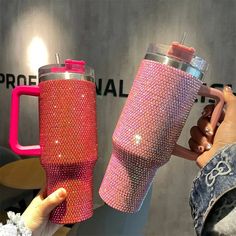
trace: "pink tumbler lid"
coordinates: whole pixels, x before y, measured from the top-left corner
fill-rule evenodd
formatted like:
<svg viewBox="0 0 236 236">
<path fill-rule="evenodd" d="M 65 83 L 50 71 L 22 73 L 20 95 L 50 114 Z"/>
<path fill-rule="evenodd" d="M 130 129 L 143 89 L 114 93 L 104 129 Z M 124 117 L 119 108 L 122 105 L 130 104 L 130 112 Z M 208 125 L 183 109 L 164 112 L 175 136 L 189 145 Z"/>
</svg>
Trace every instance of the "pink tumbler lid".
<svg viewBox="0 0 236 236">
<path fill-rule="evenodd" d="M 195 51 L 196 50 L 192 47 L 188 47 L 180 43 L 176 42 L 172 42 L 172 43 L 167 53 L 167 55 L 171 56 L 179 60 L 186 61 L 184 62 L 190 63 L 194 55 Z"/>
<path fill-rule="evenodd" d="M 172 44 L 170 45 L 158 44 L 150 44 L 148 48 L 147 52 L 145 56 L 145 59 L 156 61 L 162 64 L 164 64 L 175 68 L 183 71 L 187 73 L 200 80 L 202 80 L 203 77 L 208 67 L 208 63 L 203 59 L 202 58 L 195 55 L 195 50 L 193 47 L 189 47 L 180 43 L 176 42 L 172 42 Z"/>
<path fill-rule="evenodd" d="M 68 59 L 66 59 L 65 62 L 64 66 L 54 67 L 51 68 L 51 72 L 57 73 L 58 72 L 66 72 L 77 73 L 84 74 L 85 72 L 85 68 L 86 62 L 82 60 L 80 61 Z"/>
<path fill-rule="evenodd" d="M 74 79 L 85 80 L 93 82 L 95 82 L 95 78 L 94 71 L 91 67 L 87 66 L 86 62 L 82 60 L 79 61 L 70 59 L 66 59 L 64 63 L 65 64 L 50 64 L 39 68 L 39 82 L 58 79 Z"/>
</svg>

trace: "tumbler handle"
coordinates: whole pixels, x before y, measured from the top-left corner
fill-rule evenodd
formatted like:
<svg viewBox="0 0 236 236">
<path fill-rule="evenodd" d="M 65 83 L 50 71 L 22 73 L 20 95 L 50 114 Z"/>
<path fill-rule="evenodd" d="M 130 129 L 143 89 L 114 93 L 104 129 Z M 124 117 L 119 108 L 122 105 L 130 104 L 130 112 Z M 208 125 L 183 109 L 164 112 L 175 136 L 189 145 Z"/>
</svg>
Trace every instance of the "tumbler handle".
<svg viewBox="0 0 236 236">
<path fill-rule="evenodd" d="M 40 92 L 39 87 L 37 86 L 18 86 L 12 91 L 11 106 L 10 124 L 9 139 L 9 143 L 12 150 L 16 153 L 20 155 L 24 155 L 37 156 L 41 154 L 41 150 L 39 145 L 23 146 L 19 144 L 18 139 L 19 118 L 19 116 L 20 96 L 22 95 L 39 96 Z"/>
<path fill-rule="evenodd" d="M 210 121 L 210 122 L 213 129 L 214 131 L 216 127 L 222 112 L 224 105 L 224 99 L 223 94 L 220 90 L 208 87 L 204 85 L 202 85 L 198 93 L 199 95 L 208 97 L 212 98 L 216 100 L 216 105 L 212 114 Z M 192 151 L 188 149 L 177 144 L 176 145 L 172 153 L 174 155 L 190 160 L 196 160 L 199 155 Z"/>
</svg>

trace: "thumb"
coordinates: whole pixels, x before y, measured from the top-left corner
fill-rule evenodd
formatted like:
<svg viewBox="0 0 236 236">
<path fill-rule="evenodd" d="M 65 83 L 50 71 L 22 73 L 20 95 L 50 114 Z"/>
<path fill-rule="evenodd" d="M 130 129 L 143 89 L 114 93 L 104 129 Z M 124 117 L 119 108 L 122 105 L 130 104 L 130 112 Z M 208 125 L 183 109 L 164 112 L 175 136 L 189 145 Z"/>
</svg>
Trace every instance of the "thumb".
<svg viewBox="0 0 236 236">
<path fill-rule="evenodd" d="M 61 203 L 64 201 L 67 195 L 66 190 L 64 188 L 60 188 L 58 189 L 43 200 L 39 209 L 40 209 L 41 216 L 44 217 L 50 214 L 51 211 Z"/>
<path fill-rule="evenodd" d="M 225 85 L 223 92 L 224 97 L 226 104 L 226 111 L 225 118 L 226 120 L 231 119 L 235 116 L 236 110 L 236 97 L 235 97 L 231 88 L 232 87 L 226 86 Z"/>
<path fill-rule="evenodd" d="M 225 86 L 223 92 L 224 98 L 226 102 L 227 103 L 231 103 L 235 98 L 234 94 L 233 93 L 232 88 L 228 86 Z"/>
</svg>

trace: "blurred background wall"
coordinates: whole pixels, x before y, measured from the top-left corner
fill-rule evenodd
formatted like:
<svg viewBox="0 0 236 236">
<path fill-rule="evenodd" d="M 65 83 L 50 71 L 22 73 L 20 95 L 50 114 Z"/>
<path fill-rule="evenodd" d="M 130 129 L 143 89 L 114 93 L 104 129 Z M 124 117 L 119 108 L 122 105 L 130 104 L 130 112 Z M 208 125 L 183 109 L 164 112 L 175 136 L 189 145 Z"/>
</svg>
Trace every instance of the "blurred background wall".
<svg viewBox="0 0 236 236">
<path fill-rule="evenodd" d="M 55 62 L 55 53 L 59 53 L 62 60 L 68 58 L 85 60 L 95 69 L 97 86 L 97 98 L 99 150 L 99 160 L 96 167 L 95 176 L 95 203 L 97 207 L 103 204 L 97 193 L 99 186 L 111 152 L 111 137 L 121 110 L 131 87 L 134 76 L 150 42 L 169 44 L 173 41 L 179 41 L 184 32 L 188 32 L 185 44 L 196 48 L 198 54 L 207 60 L 210 66 L 204 80 L 207 85 L 215 87 L 221 87 L 225 84 L 230 84 L 235 90 L 236 82 L 236 62 L 235 58 L 236 44 L 236 0 L 230 0 L 66 0 L 42 0 L 38 1 L 24 0 L 0 0 L 0 53 L 1 57 L 0 66 L 0 145 L 9 148 L 8 143 L 10 97 L 12 88 L 21 84 L 37 85 L 37 67 Z M 70 235 L 109 235 L 184 236 L 195 235 L 188 205 L 188 197 L 192 181 L 198 170 L 195 163 L 183 160 L 173 156 L 169 162 L 159 170 L 153 184 L 152 193 L 150 192 L 140 213 L 133 215 L 120 214 L 106 206 L 98 208 L 93 219 L 74 227 Z M 38 142 L 38 123 L 37 98 L 23 97 L 21 102 L 20 129 L 19 138 L 22 144 L 34 144 Z M 198 98 L 181 135 L 179 143 L 187 146 L 190 126 L 195 125 L 203 107 L 208 104 L 209 100 Z"/>
</svg>

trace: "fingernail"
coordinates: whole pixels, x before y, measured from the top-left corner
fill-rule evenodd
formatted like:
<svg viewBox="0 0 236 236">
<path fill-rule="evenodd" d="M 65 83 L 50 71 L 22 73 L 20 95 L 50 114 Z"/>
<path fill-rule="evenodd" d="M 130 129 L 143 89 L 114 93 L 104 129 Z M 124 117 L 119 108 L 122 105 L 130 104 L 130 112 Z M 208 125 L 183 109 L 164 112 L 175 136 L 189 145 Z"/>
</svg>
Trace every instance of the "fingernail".
<svg viewBox="0 0 236 236">
<path fill-rule="evenodd" d="M 204 147 L 202 146 L 198 146 L 198 150 L 201 154 L 204 150 Z"/>
<path fill-rule="evenodd" d="M 57 194 L 59 198 L 64 198 L 65 196 L 65 190 L 64 189 L 60 189 L 58 193 Z"/>
<path fill-rule="evenodd" d="M 206 127 L 205 130 L 206 134 L 209 135 L 213 135 L 213 131 L 208 127 Z"/>
<path fill-rule="evenodd" d="M 212 146 L 209 142 L 206 147 L 206 150 L 210 150 Z"/>
<path fill-rule="evenodd" d="M 226 92 L 232 92 L 232 88 L 229 86 L 225 86 L 224 88 Z"/>
</svg>

